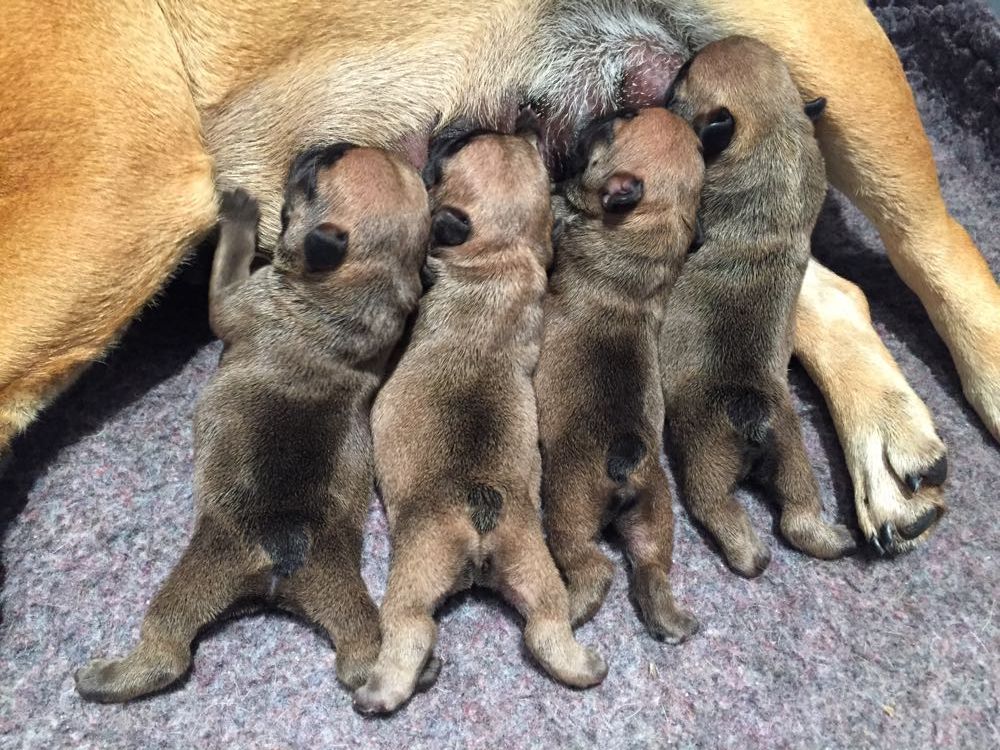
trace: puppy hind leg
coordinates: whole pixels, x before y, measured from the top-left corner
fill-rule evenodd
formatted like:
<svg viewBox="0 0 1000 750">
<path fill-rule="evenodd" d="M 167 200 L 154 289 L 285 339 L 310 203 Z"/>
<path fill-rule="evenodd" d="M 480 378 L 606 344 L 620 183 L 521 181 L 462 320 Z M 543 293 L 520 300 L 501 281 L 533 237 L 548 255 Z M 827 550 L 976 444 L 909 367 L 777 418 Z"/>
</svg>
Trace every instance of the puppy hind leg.
<svg viewBox="0 0 1000 750">
<path fill-rule="evenodd" d="M 448 518 L 442 522 L 427 519 L 422 526 L 393 536 L 393 555 L 386 593 L 381 612 L 382 646 L 375 664 L 367 680 L 354 694 L 353 704 L 356 711 L 367 715 L 392 713 L 403 705 L 428 677 L 428 665 L 433 670 L 436 661 L 432 654 L 438 628 L 433 617 L 435 609 L 452 589 L 468 559 L 470 547 L 478 540 L 468 521 Z"/>
<path fill-rule="evenodd" d="M 600 608 L 611 585 L 614 572 L 613 562 L 598 548 L 597 540 L 604 524 L 603 510 L 598 499 L 607 492 L 602 481 L 587 476 L 586 472 L 568 471 L 574 464 L 552 460 L 552 470 L 543 478 L 544 486 L 545 526 L 552 555 L 566 581 L 570 618 L 574 627 L 584 624 L 592 618 Z"/>
<path fill-rule="evenodd" d="M 572 687 L 585 688 L 599 684 L 607 674 L 607 664 L 598 653 L 579 644 L 574 638 L 569 617 L 569 605 L 566 590 L 543 537 L 537 516 L 525 512 L 523 518 L 510 519 L 499 540 L 494 558 L 499 591 L 525 618 L 524 636 L 525 644 L 536 660 L 552 677 Z"/>
<path fill-rule="evenodd" d="M 77 690 L 84 699 L 103 703 L 127 701 L 164 688 L 176 681 L 187 671 L 191 663 L 191 643 L 201 629 L 215 620 L 238 599 L 247 594 L 247 580 L 254 568 L 251 553 L 213 519 L 205 517 L 200 519 L 192 539 L 179 562 L 153 600 L 142 625 L 140 642 L 129 655 L 119 660 L 96 659 L 77 670 L 74 676 Z"/>
<path fill-rule="evenodd" d="M 699 623 L 692 614 L 676 605 L 669 582 L 669 573 L 672 566 L 673 536 L 673 517 L 670 492 L 665 474 L 657 459 L 649 458 L 640 477 L 638 502 L 615 519 L 615 524 L 624 541 L 627 553 L 632 565 L 632 597 L 648 630 L 654 638 L 674 644 L 679 644 L 698 631 Z"/>
<path fill-rule="evenodd" d="M 736 572 L 748 578 L 759 576 L 770 562 L 770 553 L 753 529 L 746 512 L 732 496 L 733 489 L 740 476 L 743 460 L 743 453 L 730 429 L 717 426 L 704 431 L 702 425 L 713 417 L 704 414 L 672 419 L 670 425 L 673 444 L 678 448 L 681 464 L 682 487 L 685 501 L 694 518 L 706 528 L 719 545 L 728 565 Z"/>
<path fill-rule="evenodd" d="M 324 628 L 336 648 L 336 667 L 338 680 L 351 689 L 357 689 L 366 681 L 377 659 L 381 640 L 378 611 L 361 576 L 361 552 L 362 542 L 360 529 L 339 528 L 325 533 L 315 540 L 308 562 L 289 579 L 283 595 L 298 607 L 307 618 Z"/>
<path fill-rule="evenodd" d="M 802 552 L 821 559 L 836 559 L 856 551 L 857 546 L 853 536 L 846 526 L 828 523 L 822 518 L 818 488 L 805 450 L 798 418 L 787 394 L 777 405 L 773 427 L 774 474 L 767 481 L 773 488 L 781 505 L 781 531 L 787 541 Z"/>
</svg>

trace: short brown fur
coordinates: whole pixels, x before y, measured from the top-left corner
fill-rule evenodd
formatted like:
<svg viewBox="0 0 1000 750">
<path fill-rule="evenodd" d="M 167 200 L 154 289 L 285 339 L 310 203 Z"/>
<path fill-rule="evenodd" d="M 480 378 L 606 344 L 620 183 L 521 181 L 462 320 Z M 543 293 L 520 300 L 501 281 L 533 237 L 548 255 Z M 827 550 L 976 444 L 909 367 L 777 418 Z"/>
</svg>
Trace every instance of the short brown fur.
<svg viewBox="0 0 1000 750">
<path fill-rule="evenodd" d="M 198 515 L 193 536 L 181 559 L 151 603 L 136 650 L 120 661 L 95 660 L 76 672 L 77 690 L 87 699 L 105 702 L 125 701 L 167 687 L 188 670 L 194 636 L 240 600 L 262 600 L 301 614 L 325 629 L 337 649 L 337 678 L 353 689 L 365 681 L 380 646 L 377 612 L 360 574 L 362 527 L 374 481 L 369 411 L 387 359 L 420 295 L 419 273 L 430 222 L 426 194 L 415 171 L 396 158 L 369 148 L 349 150 L 336 165 L 316 168 L 314 197 L 292 187 L 287 205 L 289 220 L 271 265 L 250 273 L 258 221 L 257 203 L 241 190 L 224 197 L 220 239 L 213 266 L 210 294 L 211 327 L 225 344 L 219 370 L 202 395 L 195 419 L 195 487 Z M 347 238 L 346 256 L 333 258 L 331 267 L 310 267 L 316 230 L 334 227 Z"/>
<path fill-rule="evenodd" d="M 632 569 L 632 595 L 648 631 L 657 638 L 680 643 L 698 629 L 696 618 L 675 605 L 668 578 L 672 562 L 673 518 L 668 480 L 660 463 L 664 414 L 658 352 L 659 333 L 666 301 L 695 235 L 696 213 L 704 170 L 698 140 L 687 123 L 661 108 L 619 115 L 590 143 L 581 143 L 584 171 L 565 186 L 564 226 L 559 235 L 549 292 L 546 296 L 544 338 L 535 379 L 543 460 L 543 504 L 549 545 L 567 583 L 574 625 L 590 619 L 601 605 L 611 584 L 613 565 L 595 543 L 603 528 L 613 524 L 620 534 Z"/>
<path fill-rule="evenodd" d="M 449 245 L 432 247 L 428 260 L 433 285 L 424 297 L 407 350 L 377 399 L 373 414 L 377 474 L 389 522 L 393 553 L 381 619 L 384 638 L 378 661 L 369 682 L 355 693 L 355 707 L 365 713 L 386 713 L 398 709 L 413 693 L 419 674 L 430 658 L 437 633 L 432 613 L 450 592 L 478 583 L 497 589 L 525 618 L 524 637 L 528 649 L 548 672 L 569 686 L 586 687 L 600 682 L 608 671 L 601 657 L 576 643 L 570 627 L 566 591 L 543 539 L 539 505 L 540 466 L 536 405 L 530 377 L 537 362 L 541 331 L 541 305 L 551 253 L 551 218 L 547 177 L 536 147 L 522 137 L 485 134 L 474 138 L 443 163 L 441 180 L 432 191 L 435 229 L 457 216 L 465 217 L 470 232 L 447 238 Z"/>
<path fill-rule="evenodd" d="M 793 546 L 817 558 L 837 558 L 856 548 L 847 528 L 822 521 L 818 493 L 788 388 L 787 369 L 791 354 L 794 309 L 810 254 L 810 237 L 826 192 L 823 162 L 804 103 L 779 56 L 765 44 L 743 37 L 731 37 L 705 46 L 675 83 L 670 106 L 700 131 L 708 163 L 700 213 L 705 239 L 703 247 L 688 261 L 669 300 L 661 338 L 661 362 L 667 425 L 679 463 L 684 497 L 693 514 L 717 540 L 730 567 L 750 578 L 763 572 L 771 557 L 732 494 L 735 484 L 750 475 L 762 482 L 781 505 L 781 531 Z"/>
</svg>

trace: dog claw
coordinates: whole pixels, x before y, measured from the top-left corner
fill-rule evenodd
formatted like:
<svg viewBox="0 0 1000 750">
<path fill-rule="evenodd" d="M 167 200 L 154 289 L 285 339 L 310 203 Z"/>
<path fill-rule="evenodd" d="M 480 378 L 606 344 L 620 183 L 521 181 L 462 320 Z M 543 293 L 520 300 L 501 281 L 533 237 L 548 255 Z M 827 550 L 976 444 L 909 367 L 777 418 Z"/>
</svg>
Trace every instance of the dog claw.
<svg viewBox="0 0 1000 750">
<path fill-rule="evenodd" d="M 910 524 L 899 529 L 900 535 L 906 539 L 911 540 L 917 538 L 933 524 L 940 516 L 938 508 L 928 508 L 923 515 Z"/>
<path fill-rule="evenodd" d="M 891 553 L 893 546 L 893 539 L 895 531 L 895 527 L 892 523 L 887 521 L 883 525 L 880 530 L 879 539 L 880 537 L 881 546 L 887 553 Z"/>
<path fill-rule="evenodd" d="M 880 557 L 884 557 L 886 553 L 879 541 L 877 535 L 873 532 L 868 541 L 871 546 Z"/>
<path fill-rule="evenodd" d="M 947 456 L 943 455 L 928 469 L 922 473 L 914 473 L 906 475 L 904 479 L 905 483 L 912 493 L 918 492 L 923 485 L 934 486 L 939 486 L 944 483 L 948 471 Z"/>
<path fill-rule="evenodd" d="M 924 480 L 928 485 L 938 486 L 944 483 L 948 472 L 948 468 L 947 455 L 942 455 L 928 471 L 924 475 Z"/>
</svg>

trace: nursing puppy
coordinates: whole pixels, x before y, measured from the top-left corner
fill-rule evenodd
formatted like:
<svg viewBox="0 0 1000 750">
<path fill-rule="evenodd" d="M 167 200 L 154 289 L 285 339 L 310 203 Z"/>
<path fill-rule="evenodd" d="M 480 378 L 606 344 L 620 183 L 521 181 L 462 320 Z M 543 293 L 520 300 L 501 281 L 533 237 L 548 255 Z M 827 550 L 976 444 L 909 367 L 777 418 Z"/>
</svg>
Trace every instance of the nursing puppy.
<svg viewBox="0 0 1000 750">
<path fill-rule="evenodd" d="M 717 540 L 730 567 L 749 578 L 761 574 L 771 556 L 752 528 L 744 509 L 731 497 L 735 484 L 750 475 L 765 485 L 781 505 L 781 533 L 796 548 L 818 558 L 833 559 L 855 550 L 855 543 L 847 528 L 823 521 L 817 488 L 789 392 L 787 370 L 792 350 L 793 313 L 810 253 L 810 236 L 826 192 L 824 163 L 813 133 L 813 120 L 822 113 L 822 98 L 804 104 L 781 58 L 765 44 L 743 37 L 733 37 L 707 45 L 682 71 L 668 96 L 668 106 L 690 122 L 700 135 L 707 164 L 700 216 L 705 244 L 688 260 L 669 300 L 661 338 L 661 363 L 668 429 L 680 463 L 683 492 L 692 513 Z"/>
<path fill-rule="evenodd" d="M 611 582 L 614 567 L 595 542 L 605 526 L 613 523 L 621 536 L 632 567 L 632 594 L 644 622 L 654 637 L 678 643 L 698 630 L 695 618 L 675 605 L 668 580 L 672 560 L 673 518 L 668 482 L 660 461 L 664 413 L 657 347 L 666 298 L 695 239 L 697 209 L 704 171 L 698 140 L 686 122 L 662 109 L 620 112 L 585 129 L 578 151 L 583 172 L 564 185 L 566 210 L 544 307 L 544 339 L 535 379 L 543 460 L 543 505 L 550 549 L 567 582 L 573 624 L 589 620 L 601 606 Z"/>
<path fill-rule="evenodd" d="M 548 178 L 535 145 L 526 138 L 470 131 L 450 134 L 434 143 L 425 177 L 432 185 L 432 242 L 428 260 L 430 290 L 425 294 L 407 350 L 376 401 L 373 416 L 376 468 L 390 527 L 393 555 L 381 616 L 383 645 L 370 679 L 354 696 L 355 708 L 362 713 L 391 713 L 407 700 L 431 655 L 437 633 L 433 611 L 449 593 L 478 583 L 498 590 L 525 617 L 524 638 L 530 652 L 554 678 L 578 688 L 602 681 L 608 669 L 601 657 L 573 640 L 566 591 L 542 535 L 539 493 L 541 471 L 536 406 L 531 377 L 538 358 L 547 267 L 551 260 L 551 215 Z"/>
<path fill-rule="evenodd" d="M 353 689 L 364 682 L 379 650 L 378 614 L 360 575 L 362 526 L 374 482 L 369 408 L 387 360 L 420 296 L 419 273 L 429 229 L 428 197 L 415 170 L 382 151 L 338 145 L 305 152 L 292 167 L 283 215 L 284 230 L 271 265 L 249 274 L 258 222 L 257 203 L 241 190 L 224 196 L 220 239 L 213 266 L 210 293 L 210 325 L 225 345 L 219 371 L 203 393 L 195 421 L 197 524 L 189 546 L 150 606 L 136 650 L 120 661 L 96 660 L 76 672 L 76 688 L 84 698 L 104 702 L 125 701 L 168 686 L 186 672 L 191 662 L 191 643 L 197 633 L 240 599 L 261 599 L 303 615 L 325 629 L 337 649 L 337 678 Z"/>
</svg>

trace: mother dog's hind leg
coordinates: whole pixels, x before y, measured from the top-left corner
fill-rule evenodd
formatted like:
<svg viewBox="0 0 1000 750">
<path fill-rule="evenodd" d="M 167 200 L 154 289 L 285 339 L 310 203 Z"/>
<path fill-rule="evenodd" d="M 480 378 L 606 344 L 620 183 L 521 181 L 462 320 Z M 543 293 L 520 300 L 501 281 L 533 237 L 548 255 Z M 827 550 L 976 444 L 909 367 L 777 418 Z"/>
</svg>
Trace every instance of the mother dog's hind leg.
<svg viewBox="0 0 1000 750">
<path fill-rule="evenodd" d="M 211 161 L 201 143 L 197 116 L 176 47 L 156 2 L 133 1 L 70 3 L 55 10 L 45 3 L 13 2 L 4 8 L 4 42 L 0 47 L 0 206 L 0 451 L 5 452 L 13 437 L 90 362 L 101 355 L 170 275 L 191 243 L 213 223 L 216 210 Z"/>
<path fill-rule="evenodd" d="M 809 264 L 796 310 L 795 353 L 824 395 L 840 439 L 854 487 L 857 516 L 863 534 L 876 551 L 893 554 L 910 549 L 927 536 L 945 509 L 941 488 L 947 469 L 944 443 L 937 436 L 929 410 L 911 388 L 872 326 L 867 301 L 859 288 L 812 260 Z"/>
<path fill-rule="evenodd" d="M 967 397 L 996 439 L 1000 439 L 1000 288 L 967 232 L 949 215 L 941 195 L 932 154 L 898 57 L 873 15 L 860 0 L 832 0 L 822 3 L 800 0 L 775 3 L 768 0 L 700 0 L 700 5 L 729 32 L 756 36 L 781 52 L 806 97 L 825 96 L 829 102 L 817 130 L 831 182 L 849 196 L 878 228 L 894 268 L 922 301 L 934 325 L 950 349 Z"/>
</svg>

